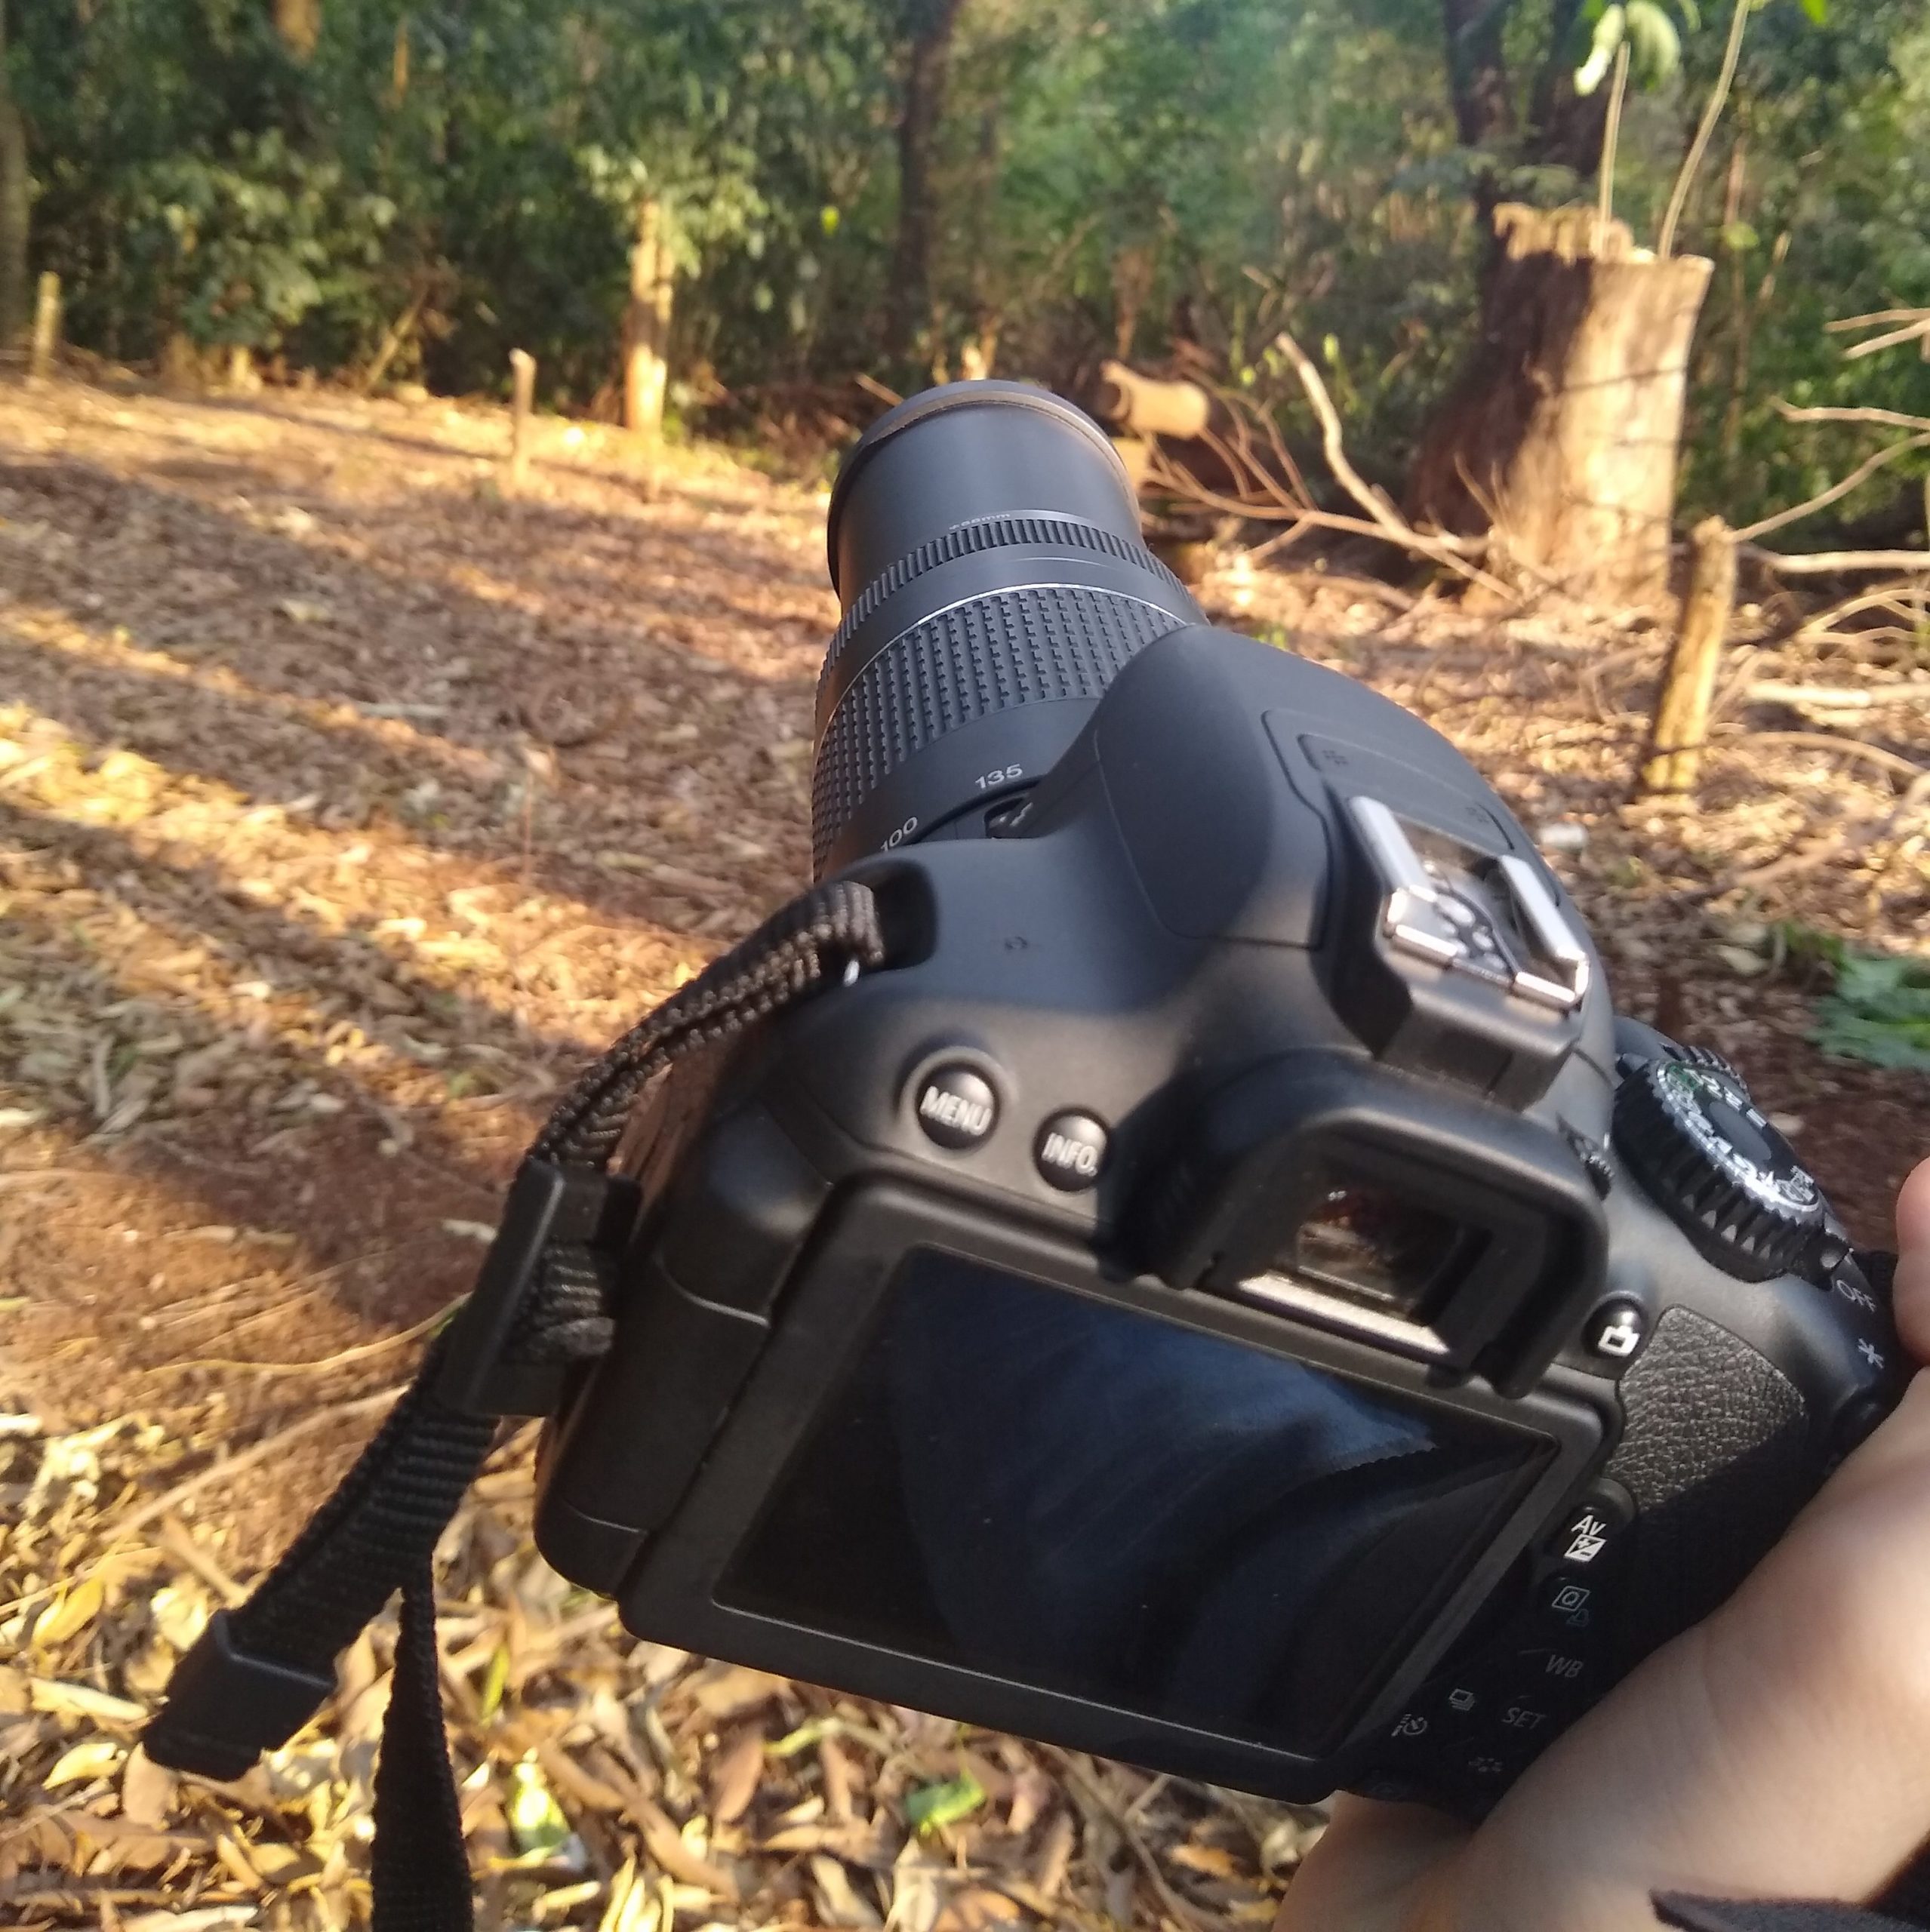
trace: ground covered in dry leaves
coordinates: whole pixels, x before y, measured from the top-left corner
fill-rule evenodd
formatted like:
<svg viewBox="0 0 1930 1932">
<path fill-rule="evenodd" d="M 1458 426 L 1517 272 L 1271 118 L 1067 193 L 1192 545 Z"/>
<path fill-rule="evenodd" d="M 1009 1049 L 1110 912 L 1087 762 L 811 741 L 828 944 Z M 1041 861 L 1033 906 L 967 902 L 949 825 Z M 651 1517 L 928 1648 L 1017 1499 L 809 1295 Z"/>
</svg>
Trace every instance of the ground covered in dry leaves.
<svg viewBox="0 0 1930 1932">
<path fill-rule="evenodd" d="M 836 608 L 823 583 L 821 500 L 701 451 L 645 463 L 612 432 L 543 423 L 529 490 L 505 499 L 500 414 L 440 404 L 192 400 L 60 386 L 0 394 L 0 1916 L 18 1925 L 344 1927 L 363 1919 L 371 1766 L 389 1660 L 386 1627 L 352 1654 L 324 1721 L 237 1786 L 174 1781 L 130 1748 L 173 1660 L 321 1496 L 409 1371 L 416 1340 L 466 1287 L 515 1158 L 570 1069 L 797 886 L 806 866 L 811 689 Z M 443 1552 L 445 1681 L 488 1924 L 658 1932 L 783 1924 L 971 1932 L 998 1921 L 1202 1927 L 1267 1920 L 1319 1819 L 636 1644 L 533 1555 L 527 1440 L 500 1454 Z M 1549 610 L 1488 617 L 1337 575 L 1255 571 L 1231 559 L 1203 587 L 1214 614 L 1348 669 L 1426 713 L 1494 777 L 1595 918 L 1624 1006 L 1730 1051 L 1870 1239 L 1925 1131 L 1924 1078 L 1827 1060 L 1810 1048 L 1809 933 L 1901 951 L 1930 915 L 1924 816 L 1930 737 L 1921 624 L 1865 633 L 1773 603 L 1747 609 L 1701 794 L 1694 807 L 1626 802 L 1664 632 Z"/>
</svg>

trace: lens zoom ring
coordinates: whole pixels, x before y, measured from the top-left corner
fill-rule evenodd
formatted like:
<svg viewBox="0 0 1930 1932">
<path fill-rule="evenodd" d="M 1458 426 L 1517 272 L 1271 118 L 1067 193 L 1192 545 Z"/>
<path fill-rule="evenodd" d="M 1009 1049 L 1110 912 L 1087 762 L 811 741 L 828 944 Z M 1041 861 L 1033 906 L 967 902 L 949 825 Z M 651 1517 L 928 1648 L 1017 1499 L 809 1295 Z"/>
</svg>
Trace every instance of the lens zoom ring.
<svg viewBox="0 0 1930 1932">
<path fill-rule="evenodd" d="M 1071 546 L 1147 568 L 1185 595 L 1179 579 L 1143 546 L 1083 521 L 1053 516 L 1002 515 L 969 521 L 947 531 L 905 555 L 865 586 L 845 614 L 832 639 L 820 677 L 820 691 L 853 635 L 886 598 L 926 571 L 964 555 L 1018 544 Z"/>
<path fill-rule="evenodd" d="M 989 595 L 940 613 L 899 636 L 868 663 L 846 691 L 824 728 L 814 765 L 812 804 L 814 866 L 820 871 L 832 844 L 854 813 L 876 787 L 920 751 L 959 726 L 1010 708 L 1042 701 L 1100 697 L 1122 667 L 1147 645 L 1181 626 L 1182 620 L 1162 608 L 1117 592 L 1060 586 L 1030 587 Z"/>
</svg>

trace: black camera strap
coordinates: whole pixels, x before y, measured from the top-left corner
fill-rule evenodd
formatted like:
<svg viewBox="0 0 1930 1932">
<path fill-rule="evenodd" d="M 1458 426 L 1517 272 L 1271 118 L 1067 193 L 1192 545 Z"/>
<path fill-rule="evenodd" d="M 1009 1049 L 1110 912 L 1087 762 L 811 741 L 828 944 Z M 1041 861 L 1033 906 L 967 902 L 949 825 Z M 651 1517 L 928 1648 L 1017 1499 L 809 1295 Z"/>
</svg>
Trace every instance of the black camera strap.
<svg viewBox="0 0 1930 1932">
<path fill-rule="evenodd" d="M 556 1106 L 522 1164 L 476 1287 L 359 1460 L 245 1603 L 217 1613 L 171 1676 L 165 1705 L 142 1740 L 156 1763 L 220 1780 L 231 1780 L 298 1731 L 336 1690 L 334 1661 L 399 1592 L 401 1601 L 394 1672 L 375 1783 L 371 1877 L 375 1932 L 468 1932 L 473 1921 L 471 1885 L 441 1703 L 432 1566 L 434 1549 L 492 1447 L 500 1417 L 547 1413 L 570 1367 L 597 1359 L 610 1346 L 614 1273 L 637 1204 L 634 1185 L 608 1172 L 633 1104 L 647 1083 L 679 1059 L 886 961 L 887 946 L 878 902 L 863 884 L 842 879 L 819 886 L 784 908 L 618 1040 L 575 1081 Z"/>
<path fill-rule="evenodd" d="M 442 1703 L 432 1573 L 434 1549 L 491 1450 L 501 1417 L 549 1414 L 569 1368 L 599 1359 L 611 1344 L 615 1272 L 639 1204 L 635 1184 L 608 1171 L 634 1104 L 647 1084 L 680 1058 L 887 962 L 888 944 L 877 900 L 864 884 L 836 879 L 795 900 L 617 1041 L 563 1095 L 520 1166 L 476 1287 L 356 1464 L 245 1604 L 219 1611 L 177 1666 L 142 1743 L 155 1763 L 218 1780 L 232 1780 L 296 1734 L 336 1690 L 335 1660 L 399 1594 L 395 1666 L 375 1782 L 371 1871 L 374 1932 L 472 1932 L 474 1903 Z M 1904 1919 L 1845 1906 L 1658 1898 L 1661 1921 L 1690 1932 L 1892 1932 L 1930 1925 L 1930 1888 L 1913 1866 L 1882 1903 Z M 1886 1280 L 1894 1257 L 1870 1255 L 1865 1270 Z"/>
</svg>

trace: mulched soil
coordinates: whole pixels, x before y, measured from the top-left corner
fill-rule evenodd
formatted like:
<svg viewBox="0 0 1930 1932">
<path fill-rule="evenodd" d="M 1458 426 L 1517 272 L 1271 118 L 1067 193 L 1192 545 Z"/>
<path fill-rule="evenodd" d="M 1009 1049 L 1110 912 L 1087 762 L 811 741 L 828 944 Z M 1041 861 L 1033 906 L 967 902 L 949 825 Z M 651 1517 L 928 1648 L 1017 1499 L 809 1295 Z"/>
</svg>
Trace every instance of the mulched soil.
<svg viewBox="0 0 1930 1932">
<path fill-rule="evenodd" d="M 346 1927 L 365 1917 L 369 1775 L 392 1635 L 381 1627 L 349 1659 L 341 1694 L 314 1730 L 237 1787 L 173 1780 L 129 1748 L 172 1659 L 323 1493 L 413 1361 L 412 1343 L 467 1287 L 514 1159 L 571 1068 L 793 889 L 806 870 L 811 688 L 836 608 L 823 581 L 823 500 L 700 451 L 646 459 L 614 432 L 543 422 L 528 491 L 505 497 L 499 411 L 346 399 L 192 399 L 64 386 L 0 391 L 0 1918 L 26 1925 Z M 488 1922 L 640 1932 L 779 1924 L 971 1932 L 992 1922 L 1264 1921 L 1319 1820 L 635 1643 L 533 1556 L 526 1441 L 505 1450 L 445 1546 L 445 1675 Z M 1749 606 L 1695 804 L 1627 802 L 1666 635 L 1650 621 L 1543 608 L 1488 618 L 1340 575 L 1259 571 L 1230 558 L 1202 587 L 1215 616 L 1343 667 L 1425 713 L 1482 765 L 1547 844 L 1599 934 L 1622 1004 L 1738 1060 L 1865 1238 L 1881 1238 L 1897 1180 L 1926 1146 L 1924 1080 L 1821 1058 L 1793 929 L 1895 951 L 1920 945 L 1930 903 L 1919 774 L 1930 759 L 1930 706 L 1791 697 L 1790 686 L 1868 694 L 1923 675 L 1922 643 Z"/>
</svg>

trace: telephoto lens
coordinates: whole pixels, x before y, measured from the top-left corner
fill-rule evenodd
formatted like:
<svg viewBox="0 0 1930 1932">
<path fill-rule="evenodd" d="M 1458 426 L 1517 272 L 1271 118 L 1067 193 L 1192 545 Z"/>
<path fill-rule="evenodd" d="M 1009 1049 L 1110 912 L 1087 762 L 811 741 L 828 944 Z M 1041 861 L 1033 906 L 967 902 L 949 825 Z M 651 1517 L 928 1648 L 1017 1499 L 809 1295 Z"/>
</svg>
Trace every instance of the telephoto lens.
<svg viewBox="0 0 1930 1932">
<path fill-rule="evenodd" d="M 1066 750 L 1119 669 L 1150 642 L 1204 618 L 1184 588 L 1141 543 L 1135 496 L 1121 459 L 1092 420 L 1048 392 L 1020 384 L 980 380 L 934 389 L 897 406 L 869 429 L 843 464 L 829 509 L 829 565 L 844 615 L 830 647 L 817 691 L 812 808 L 814 875 L 820 878 L 866 854 L 934 835 L 996 833 L 1023 808 L 1014 800 Z"/>
</svg>

